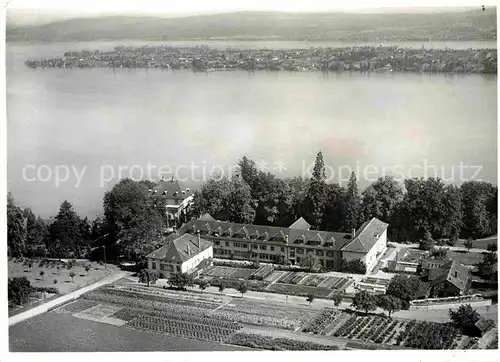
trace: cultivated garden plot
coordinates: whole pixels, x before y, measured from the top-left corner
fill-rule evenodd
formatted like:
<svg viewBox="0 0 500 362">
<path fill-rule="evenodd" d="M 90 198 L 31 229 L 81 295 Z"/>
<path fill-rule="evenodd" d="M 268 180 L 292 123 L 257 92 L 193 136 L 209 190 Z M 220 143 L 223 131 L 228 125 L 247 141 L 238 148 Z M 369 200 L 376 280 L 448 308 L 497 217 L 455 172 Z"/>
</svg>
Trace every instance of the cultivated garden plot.
<svg viewBox="0 0 500 362">
<path fill-rule="evenodd" d="M 319 287 L 324 288 L 344 290 L 354 282 L 351 279 L 347 278 L 314 274 L 310 274 L 302 272 L 286 272 L 277 279 L 277 283 L 298 285 L 302 285 L 310 287 Z"/>
<path fill-rule="evenodd" d="M 269 276 L 274 271 L 274 267 L 271 265 L 265 265 L 258 268 L 258 269 L 251 274 L 250 279 L 263 280 Z"/>
<path fill-rule="evenodd" d="M 315 343 L 307 341 L 300 341 L 295 339 L 281 338 L 273 338 L 268 336 L 264 337 L 256 334 L 236 333 L 231 336 L 227 341 L 227 343 L 255 348 L 271 350 L 284 351 L 316 350 L 338 350 L 340 347 L 333 345 L 328 345 Z"/>
<path fill-rule="evenodd" d="M 273 271 L 271 274 L 264 279 L 267 282 L 272 283 L 276 281 L 283 275 L 287 272 L 284 271 Z"/>
<path fill-rule="evenodd" d="M 316 311 L 309 309 L 311 308 L 291 305 L 284 306 L 281 304 L 256 302 L 249 300 L 241 299 L 235 299 L 216 311 L 216 313 L 229 313 L 226 317 L 231 319 L 231 314 L 239 316 L 238 322 L 254 325 L 266 326 L 285 329 L 294 330 L 298 329 L 301 325 L 307 322 L 316 315 Z"/>
<path fill-rule="evenodd" d="M 280 283 L 276 283 L 269 286 L 266 290 L 282 294 L 302 296 L 306 296 L 312 293 L 315 297 L 322 298 L 328 298 L 333 292 L 333 290 L 327 288 L 313 287 L 309 287 L 302 285 L 297 285 Z"/>
<path fill-rule="evenodd" d="M 251 279 L 260 280 L 264 280 L 273 273 L 274 267 L 271 265 L 264 265 L 257 269 L 247 268 L 240 268 L 224 266 L 212 266 L 203 271 L 202 275 L 209 277 L 215 277 L 227 279 L 244 279 L 246 280 Z"/>
<path fill-rule="evenodd" d="M 234 279 L 247 279 L 254 273 L 255 269 L 243 268 L 238 268 L 219 266 L 213 266 L 203 272 L 203 275 L 207 276 L 227 278 Z"/>
<path fill-rule="evenodd" d="M 144 314 L 140 314 L 128 322 L 127 326 L 142 330 L 146 330 L 160 333 L 164 333 L 191 338 L 215 341 L 220 342 L 224 341 L 230 337 L 234 332 L 242 327 L 238 324 L 230 323 L 220 324 L 218 318 L 212 318 L 184 315 L 163 315 L 159 316 Z"/>
<path fill-rule="evenodd" d="M 381 344 L 420 349 L 448 349 L 457 347 L 457 339 L 461 338 L 461 332 L 448 323 L 421 322 L 391 319 L 384 317 L 369 315 L 367 316 L 326 309 L 313 322 L 303 328 L 303 332 L 310 332 L 325 335 Z"/>
<path fill-rule="evenodd" d="M 11 257 L 8 262 L 8 278 L 19 277 L 26 277 L 34 287 L 52 287 L 57 289 L 60 294 L 65 294 L 95 282 L 106 276 L 106 272 L 103 266 L 93 262 L 79 262 L 73 263 L 70 268 L 68 263 L 56 260 L 21 258 L 17 259 Z M 85 267 L 90 264 L 90 267 L 87 271 Z"/>
</svg>

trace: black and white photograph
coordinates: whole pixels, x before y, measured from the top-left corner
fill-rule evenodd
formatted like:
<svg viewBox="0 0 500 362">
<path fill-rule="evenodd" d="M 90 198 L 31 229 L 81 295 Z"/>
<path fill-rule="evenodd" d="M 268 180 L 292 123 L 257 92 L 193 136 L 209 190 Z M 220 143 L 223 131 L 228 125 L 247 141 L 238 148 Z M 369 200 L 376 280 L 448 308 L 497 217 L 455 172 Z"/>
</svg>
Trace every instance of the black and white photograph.
<svg viewBox="0 0 500 362">
<path fill-rule="evenodd" d="M 363 360 L 370 360 L 369 350 L 411 353 L 427 350 L 448 351 L 447 359 L 484 352 L 477 361 L 491 361 L 498 348 L 498 175 L 497 9 L 495 4 L 435 5 L 310 1 L 155 1 L 13 0 L 3 3 L 5 80 L 1 147 L 6 159 L 2 169 L 2 276 L 5 337 L 0 344 L 7 361 L 29 352 L 219 352 L 234 361 L 256 351 L 326 351 L 321 358 L 346 358 L 364 350 Z"/>
</svg>

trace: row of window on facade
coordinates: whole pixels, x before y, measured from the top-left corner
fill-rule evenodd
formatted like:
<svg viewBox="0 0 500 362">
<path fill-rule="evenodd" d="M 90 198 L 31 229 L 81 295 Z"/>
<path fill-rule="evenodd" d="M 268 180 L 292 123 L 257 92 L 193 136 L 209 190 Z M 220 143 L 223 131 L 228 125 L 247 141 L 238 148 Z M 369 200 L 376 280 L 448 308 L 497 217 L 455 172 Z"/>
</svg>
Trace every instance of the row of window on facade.
<svg viewBox="0 0 500 362">
<path fill-rule="evenodd" d="M 214 249 L 214 255 L 220 256 L 242 258 L 249 259 L 247 258 L 263 260 L 280 263 L 283 262 L 282 255 L 278 254 L 257 253 L 245 251 L 233 251 L 225 249 Z M 321 266 L 328 268 L 334 268 L 334 260 L 327 260 L 319 259 Z M 301 262 L 301 258 L 297 256 L 295 262 L 299 263 Z M 295 254 L 290 253 L 290 258 L 295 258 Z"/>
<path fill-rule="evenodd" d="M 174 268 L 174 265 L 168 264 L 159 263 L 159 270 L 164 271 L 175 272 L 173 271 L 180 272 L 181 272 L 181 267 L 180 265 L 176 265 Z M 151 265 L 151 269 L 156 270 L 156 262 L 152 262 Z"/>
<path fill-rule="evenodd" d="M 318 256 L 322 256 L 333 257 L 334 253 L 331 251 L 326 251 L 326 253 L 322 250 L 311 250 L 300 248 L 289 248 L 291 254 L 296 252 L 297 254 L 314 253 Z M 251 248 L 257 250 L 257 249 L 264 250 L 268 250 L 268 245 L 263 245 L 251 244 Z M 239 248 L 248 249 L 248 243 L 238 243 L 234 242 L 233 245 L 234 248 Z M 281 252 L 285 252 L 285 248 L 281 247 L 269 246 L 269 251 L 278 251 L 277 249 L 279 248 Z M 225 246 L 219 241 L 214 241 L 214 246 Z M 231 243 L 228 241 L 226 241 L 225 244 L 226 247 L 231 247 Z"/>
<path fill-rule="evenodd" d="M 249 240 L 276 241 L 274 242 L 288 242 L 282 237 L 275 237 L 267 238 L 263 235 L 259 236 L 253 234 L 248 237 L 244 234 L 232 234 L 229 232 L 223 232 L 222 235 L 217 232 L 209 232 L 206 230 L 200 230 L 200 234 L 204 236 L 225 237 L 229 238 L 233 237 Z M 322 242 L 315 240 L 310 240 L 306 242 L 304 238 L 299 238 L 294 240 L 294 244 L 306 244 L 312 246 L 317 246 L 332 247 L 333 243 L 327 240 L 322 246 Z"/>
</svg>

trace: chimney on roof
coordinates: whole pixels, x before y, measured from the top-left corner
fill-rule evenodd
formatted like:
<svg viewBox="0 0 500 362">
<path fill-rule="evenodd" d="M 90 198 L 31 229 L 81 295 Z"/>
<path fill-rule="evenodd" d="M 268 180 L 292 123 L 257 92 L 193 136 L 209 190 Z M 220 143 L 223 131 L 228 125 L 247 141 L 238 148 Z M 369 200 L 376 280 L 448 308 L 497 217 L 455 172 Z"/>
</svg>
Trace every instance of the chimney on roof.
<svg viewBox="0 0 500 362">
<path fill-rule="evenodd" d="M 190 251 L 190 247 L 188 243 L 187 248 L 187 255 L 190 256 L 191 255 Z"/>
<path fill-rule="evenodd" d="M 289 242 L 289 236 L 287 235 L 285 235 L 285 241 L 287 245 Z"/>
<path fill-rule="evenodd" d="M 352 228 L 352 237 L 353 239 L 356 235 L 356 229 L 354 228 Z"/>
<path fill-rule="evenodd" d="M 202 249 L 200 247 L 201 242 L 200 238 L 201 240 L 200 234 L 200 230 L 197 230 L 197 245 L 198 249 Z"/>
</svg>

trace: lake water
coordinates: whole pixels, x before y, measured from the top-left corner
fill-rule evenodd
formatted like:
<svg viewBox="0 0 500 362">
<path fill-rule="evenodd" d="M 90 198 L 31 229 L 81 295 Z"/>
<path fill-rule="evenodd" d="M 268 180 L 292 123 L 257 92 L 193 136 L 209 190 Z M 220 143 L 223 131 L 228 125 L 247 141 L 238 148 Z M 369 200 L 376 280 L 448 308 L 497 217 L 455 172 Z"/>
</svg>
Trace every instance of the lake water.
<svg viewBox="0 0 500 362">
<path fill-rule="evenodd" d="M 322 149 L 331 179 L 348 178 L 348 166 L 359 173 L 361 187 L 383 173 L 401 177 L 442 176 L 455 183 L 474 177 L 496 183 L 497 161 L 497 77 L 477 75 L 458 76 L 381 73 L 376 74 L 342 73 L 326 75 L 319 73 L 257 72 L 253 74 L 238 72 L 193 73 L 189 71 L 83 69 L 55 69 L 33 70 L 23 66 L 26 59 L 60 55 L 67 50 L 92 49 L 110 49 L 118 43 L 98 43 L 7 44 L 7 77 L 8 187 L 18 202 L 45 216 L 55 215 L 62 200 L 70 200 L 80 214 L 92 216 L 100 212 L 104 192 L 111 187 L 121 172 L 121 177 L 148 175 L 148 164 L 152 178 L 157 179 L 160 165 L 164 174 L 177 171 L 187 185 L 193 187 L 211 171 L 227 171 L 244 153 L 281 177 L 307 174 L 318 150 Z M 284 42 L 252 42 L 234 43 L 211 42 L 212 46 L 257 47 L 276 47 Z M 70 173 L 59 167 L 59 185 L 55 178 L 56 166 L 68 166 Z M 311 45 L 296 42 L 285 47 L 305 48 Z M 480 47 L 467 42 L 454 48 Z M 137 41 L 122 44 L 138 45 Z"/>
</svg>

